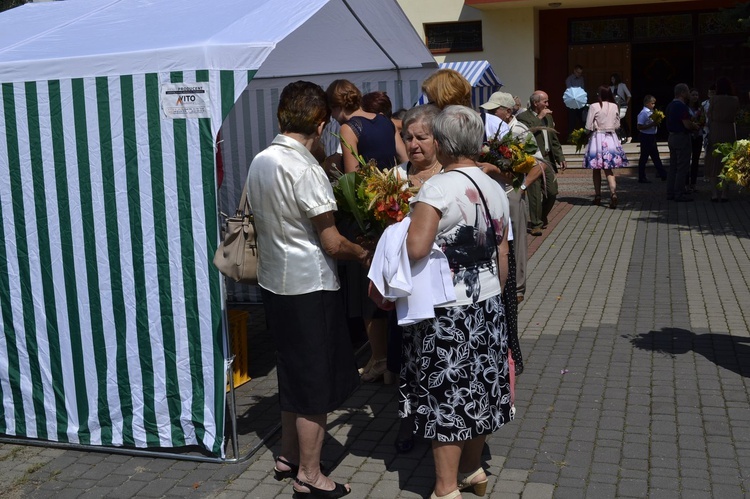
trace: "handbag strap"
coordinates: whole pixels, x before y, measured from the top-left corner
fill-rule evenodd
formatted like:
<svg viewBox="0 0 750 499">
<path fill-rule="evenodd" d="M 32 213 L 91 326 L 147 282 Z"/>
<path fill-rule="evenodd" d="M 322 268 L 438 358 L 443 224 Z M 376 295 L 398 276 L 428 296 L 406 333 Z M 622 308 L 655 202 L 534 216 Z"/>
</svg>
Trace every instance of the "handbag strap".
<svg viewBox="0 0 750 499">
<path fill-rule="evenodd" d="M 242 214 L 248 215 L 252 213 L 252 209 L 249 198 L 248 193 L 247 183 L 245 183 L 237 210 L 237 215 Z"/>
<path fill-rule="evenodd" d="M 493 225 L 491 214 L 489 210 L 488 205 L 482 191 L 472 177 L 459 169 L 449 170 L 449 172 L 452 171 L 462 174 L 471 181 L 471 182 L 476 188 L 483 203 L 490 228 L 494 236 L 495 246 L 497 245 L 497 234 L 494 228 L 494 223 Z"/>
</svg>

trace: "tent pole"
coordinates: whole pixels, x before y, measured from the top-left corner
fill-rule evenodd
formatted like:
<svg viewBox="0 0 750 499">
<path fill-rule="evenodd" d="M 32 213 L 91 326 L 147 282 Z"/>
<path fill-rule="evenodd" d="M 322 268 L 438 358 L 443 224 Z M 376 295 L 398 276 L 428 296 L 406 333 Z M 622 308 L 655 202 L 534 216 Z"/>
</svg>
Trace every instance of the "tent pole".
<svg viewBox="0 0 750 499">
<path fill-rule="evenodd" d="M 373 35 L 364 22 L 360 18 L 353 9 L 347 0 L 342 0 L 343 3 L 361 26 L 367 34 L 383 53 L 391 62 L 396 70 L 397 76 L 397 81 L 401 82 L 402 80 L 400 68 L 396 62 Z M 403 104 L 403 95 L 399 95 L 400 98 Z"/>
<path fill-rule="evenodd" d="M 225 364 L 225 374 L 229 384 L 229 396 L 228 407 L 230 414 L 233 458 L 238 459 L 239 455 L 236 408 L 236 401 L 234 379 L 232 367 L 234 362 L 234 355 L 230 354 L 230 345 L 232 344 L 229 331 L 226 302 L 226 288 L 225 277 L 221 276 L 222 305 L 222 326 L 226 352 L 228 354 L 228 360 Z"/>
</svg>

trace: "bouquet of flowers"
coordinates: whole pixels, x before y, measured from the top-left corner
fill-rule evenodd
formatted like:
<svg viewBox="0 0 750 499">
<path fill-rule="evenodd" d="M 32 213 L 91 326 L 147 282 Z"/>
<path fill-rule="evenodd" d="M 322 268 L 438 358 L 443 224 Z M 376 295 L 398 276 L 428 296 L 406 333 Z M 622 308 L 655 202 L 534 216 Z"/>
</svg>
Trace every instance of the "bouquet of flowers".
<svg viewBox="0 0 750 499">
<path fill-rule="evenodd" d="M 744 139 L 731 143 L 720 143 L 715 146 L 713 154 L 722 158 L 723 169 L 719 176 L 720 180 L 718 187 L 723 188 L 727 182 L 732 182 L 737 184 L 742 187 L 750 187 L 750 140 Z"/>
<path fill-rule="evenodd" d="M 663 112 L 657 109 L 655 109 L 652 114 L 651 113 L 650 119 L 654 124 L 658 125 L 664 120 L 665 116 Z"/>
<path fill-rule="evenodd" d="M 408 178 L 401 175 L 396 167 L 390 169 L 380 170 L 374 160 L 366 162 L 362 156 L 355 154 L 360 164 L 358 170 L 344 174 L 338 171 L 338 177 L 332 185 L 339 209 L 344 215 L 353 218 L 363 237 L 377 239 L 389 224 L 402 221 L 409 212 L 409 200 L 414 194 L 414 190 L 408 187 Z M 351 150 L 353 149 L 342 140 L 342 144 Z"/>
<path fill-rule="evenodd" d="M 704 127 L 706 124 L 706 117 L 705 113 L 700 110 L 699 110 L 692 120 L 694 122 L 700 127 Z"/>
<path fill-rule="evenodd" d="M 512 133 L 508 133 L 498 140 L 497 135 L 483 145 L 478 161 L 492 164 L 496 166 L 502 171 L 513 175 L 513 186 L 516 190 L 523 181 L 523 175 L 529 172 L 537 162 L 533 155 L 537 152 L 538 148 L 532 138 L 530 131 L 525 137 L 516 136 Z"/>
<path fill-rule="evenodd" d="M 579 153 L 583 147 L 587 145 L 590 132 L 584 128 L 580 128 L 573 131 L 570 135 L 568 139 L 569 143 L 576 146 L 575 152 Z"/>
</svg>

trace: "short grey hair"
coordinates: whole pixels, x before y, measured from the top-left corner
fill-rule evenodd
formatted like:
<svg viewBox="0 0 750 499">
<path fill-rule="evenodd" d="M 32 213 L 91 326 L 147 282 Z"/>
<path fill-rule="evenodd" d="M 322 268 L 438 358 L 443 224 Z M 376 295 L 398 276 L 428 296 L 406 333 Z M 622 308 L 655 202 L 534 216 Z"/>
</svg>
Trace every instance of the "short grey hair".
<svg viewBox="0 0 750 499">
<path fill-rule="evenodd" d="M 535 90 L 532 94 L 529 99 L 529 107 L 532 108 L 542 100 L 542 94 L 545 93 L 539 90 Z"/>
<path fill-rule="evenodd" d="M 674 95 L 675 97 L 679 97 L 685 93 L 690 93 L 690 89 L 688 85 L 684 83 L 678 83 L 674 88 Z"/>
<path fill-rule="evenodd" d="M 484 125 L 479 113 L 468 107 L 456 105 L 446 107 L 435 119 L 433 123 L 433 135 L 442 153 L 453 158 L 476 158 L 481 149 L 484 135 Z"/>
<path fill-rule="evenodd" d="M 432 133 L 434 120 L 442 110 L 433 104 L 426 104 L 424 105 L 417 106 L 408 110 L 402 119 L 402 133 L 404 133 L 410 125 L 417 122 L 421 122 L 430 133 Z"/>
</svg>

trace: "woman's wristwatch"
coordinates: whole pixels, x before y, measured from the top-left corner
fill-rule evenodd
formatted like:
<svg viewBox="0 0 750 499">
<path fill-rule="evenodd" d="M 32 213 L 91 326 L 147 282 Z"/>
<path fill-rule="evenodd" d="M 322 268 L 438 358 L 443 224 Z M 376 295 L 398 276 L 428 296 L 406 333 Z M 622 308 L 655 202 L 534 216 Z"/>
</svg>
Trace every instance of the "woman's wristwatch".
<svg viewBox="0 0 750 499">
<path fill-rule="evenodd" d="M 522 191 L 526 191 L 527 187 L 525 184 L 526 183 L 522 183 L 520 187 L 520 188 Z"/>
</svg>

